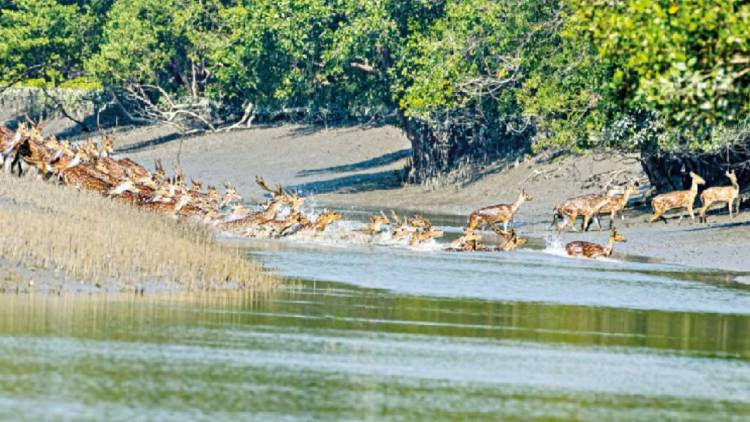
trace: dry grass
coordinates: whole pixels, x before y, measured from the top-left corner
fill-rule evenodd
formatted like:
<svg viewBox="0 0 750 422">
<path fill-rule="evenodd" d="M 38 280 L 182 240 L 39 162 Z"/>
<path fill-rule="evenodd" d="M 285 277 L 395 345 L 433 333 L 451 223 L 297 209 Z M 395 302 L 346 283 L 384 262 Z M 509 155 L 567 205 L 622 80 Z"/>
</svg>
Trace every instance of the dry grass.
<svg viewBox="0 0 750 422">
<path fill-rule="evenodd" d="M 209 229 L 152 214 L 88 192 L 81 192 L 36 180 L 20 179 L 2 174 L 0 178 L 0 222 L 4 232 L 0 239 L 0 253 L 4 258 L 32 268 L 37 267 L 62 272 L 74 279 L 124 290 L 147 283 L 185 290 L 199 290 L 229 288 L 259 289 L 272 286 L 278 281 L 259 266 L 241 255 L 239 251 L 217 244 L 212 238 Z"/>
</svg>

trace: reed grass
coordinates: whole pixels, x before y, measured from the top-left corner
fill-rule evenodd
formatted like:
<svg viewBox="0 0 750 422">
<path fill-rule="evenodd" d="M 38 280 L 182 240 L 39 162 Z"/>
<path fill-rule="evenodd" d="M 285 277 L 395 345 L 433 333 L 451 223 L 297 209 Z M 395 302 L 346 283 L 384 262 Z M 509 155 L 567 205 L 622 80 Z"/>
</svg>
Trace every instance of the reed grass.
<svg viewBox="0 0 750 422">
<path fill-rule="evenodd" d="M 60 271 L 79 281 L 99 284 L 124 290 L 147 283 L 154 283 L 181 290 L 207 290 L 227 288 L 258 289 L 272 287 L 278 281 L 256 263 L 243 256 L 239 250 L 221 245 L 214 241 L 207 227 L 166 218 L 89 192 L 84 192 L 37 180 L 21 179 L 2 174 L 0 178 L 0 224 L 4 233 L 0 236 L 0 253 L 4 258 L 27 267 Z"/>
</svg>

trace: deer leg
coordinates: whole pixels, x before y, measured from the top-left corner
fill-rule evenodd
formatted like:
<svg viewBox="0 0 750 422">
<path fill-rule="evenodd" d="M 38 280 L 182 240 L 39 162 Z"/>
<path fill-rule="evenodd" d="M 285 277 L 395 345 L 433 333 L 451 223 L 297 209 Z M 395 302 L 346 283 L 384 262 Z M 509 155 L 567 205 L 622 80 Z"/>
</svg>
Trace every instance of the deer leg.
<svg viewBox="0 0 750 422">
<path fill-rule="evenodd" d="M 707 223 L 707 219 L 706 214 L 707 210 L 710 205 L 710 203 L 708 202 L 704 202 L 703 206 L 699 211 L 699 221 L 704 222 L 702 223 Z"/>
<path fill-rule="evenodd" d="M 588 231 L 590 220 L 590 216 L 588 215 L 584 215 L 583 218 L 581 230 L 584 232 Z"/>
<path fill-rule="evenodd" d="M 561 227 L 558 227 L 559 232 L 560 231 L 567 230 L 568 226 L 572 225 L 571 224 L 571 221 L 570 216 L 566 215 L 564 215 L 563 218 L 563 223 Z"/>
<path fill-rule="evenodd" d="M 507 235 L 507 231 L 503 230 L 502 230 L 498 227 L 497 226 L 495 222 L 492 222 L 488 221 L 488 224 L 496 234 L 500 235 L 504 237 Z"/>
<path fill-rule="evenodd" d="M 602 231 L 602 228 L 600 222 L 600 217 L 598 214 L 594 216 L 596 222 L 598 227 L 598 231 Z M 611 223 L 610 221 L 610 225 L 611 227 Z"/>
<path fill-rule="evenodd" d="M 667 225 L 667 221 L 666 218 L 663 217 L 663 211 L 661 211 L 655 210 L 654 213 L 649 220 L 649 224 L 650 224 L 659 219 L 662 219 Z"/>
<path fill-rule="evenodd" d="M 695 218 L 694 212 L 693 209 L 693 204 L 689 204 L 687 207 L 688 214 L 690 215 L 692 221 L 694 222 Z"/>
<path fill-rule="evenodd" d="M 577 218 L 577 214 L 570 214 L 572 215 L 568 216 L 569 220 L 568 221 L 570 229 L 575 232 L 577 230 L 575 226 L 575 222 Z"/>
<path fill-rule="evenodd" d="M 16 154 L 11 164 L 11 173 L 13 173 L 13 170 L 17 165 L 18 169 L 18 176 L 21 177 L 21 170 L 20 159 L 18 154 Z"/>
<path fill-rule="evenodd" d="M 727 205 L 730 218 L 731 219 L 733 219 L 734 218 L 733 213 L 733 201 L 730 200 Z"/>
</svg>

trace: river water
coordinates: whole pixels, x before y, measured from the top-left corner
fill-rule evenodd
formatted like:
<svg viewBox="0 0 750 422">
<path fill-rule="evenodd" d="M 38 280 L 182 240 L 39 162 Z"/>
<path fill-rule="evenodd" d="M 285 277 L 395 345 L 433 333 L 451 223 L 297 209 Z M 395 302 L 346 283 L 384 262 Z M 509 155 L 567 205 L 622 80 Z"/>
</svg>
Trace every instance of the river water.
<svg viewBox="0 0 750 422">
<path fill-rule="evenodd" d="M 184 420 L 251 419 L 486 419 L 513 418 L 639 420 L 670 419 L 722 420 L 750 418 L 750 292 L 726 273 L 694 270 L 635 260 L 586 261 L 561 257 L 559 245 L 505 254 L 456 254 L 428 247 L 417 250 L 401 247 L 356 245 L 338 240 L 317 242 L 242 242 L 248 253 L 289 279 L 280 290 L 264 294 L 231 294 L 126 296 L 0 296 L 0 418 L 13 420 L 110 419 Z"/>
</svg>

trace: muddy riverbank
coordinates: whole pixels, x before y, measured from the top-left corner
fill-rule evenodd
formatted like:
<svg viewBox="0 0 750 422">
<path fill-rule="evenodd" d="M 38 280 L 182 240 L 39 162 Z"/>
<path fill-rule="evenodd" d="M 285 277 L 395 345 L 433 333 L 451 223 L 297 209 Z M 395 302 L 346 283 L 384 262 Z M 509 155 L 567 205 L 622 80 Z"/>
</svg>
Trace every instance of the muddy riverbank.
<svg viewBox="0 0 750 422">
<path fill-rule="evenodd" d="M 319 207 L 329 206 L 341 209 L 363 208 L 374 210 L 395 208 L 416 212 L 450 215 L 463 218 L 476 208 L 500 202 L 511 202 L 522 188 L 533 194 L 534 200 L 524 205 L 517 218 L 524 234 L 565 242 L 576 239 L 606 242 L 606 233 L 594 232 L 585 234 L 567 233 L 560 235 L 549 229 L 552 208 L 565 198 L 601 190 L 607 184 L 638 180 L 642 194 L 650 188 L 636 157 L 609 153 L 551 159 L 541 157 L 487 167 L 476 180 L 465 184 L 437 187 L 403 186 L 401 176 L 408 159 L 409 143 L 400 130 L 391 126 L 329 128 L 289 125 L 281 125 L 226 133 L 180 138 L 166 128 L 152 127 L 122 131 L 119 136 L 118 151 L 147 164 L 158 158 L 170 162 L 178 157 L 186 173 L 212 185 L 231 179 L 249 202 L 262 200 L 263 194 L 253 182 L 255 174 L 309 195 L 311 203 Z M 750 213 L 744 212 L 732 221 L 721 212 L 707 225 L 685 221 L 679 226 L 674 218 L 667 224 L 646 225 L 648 207 L 643 206 L 626 212 L 626 219 L 616 223 L 629 241 L 616 249 L 621 253 L 648 256 L 668 262 L 698 267 L 750 272 L 750 262 L 745 244 L 750 235 Z M 640 194 L 631 203 L 642 204 L 643 198 Z"/>
</svg>

